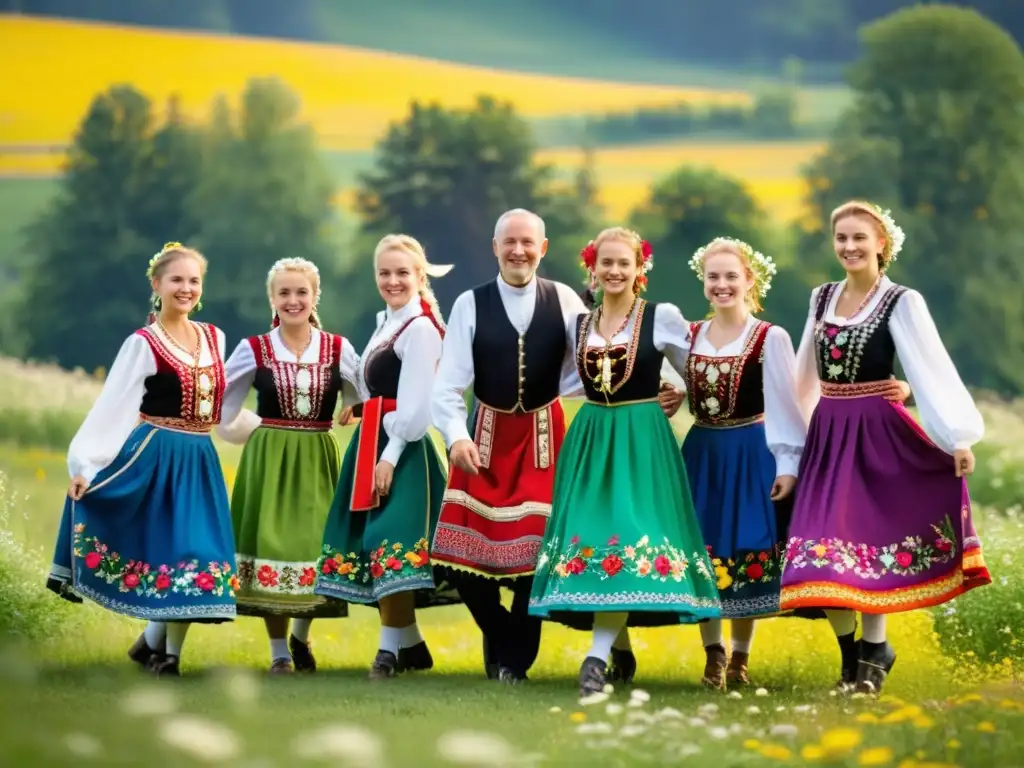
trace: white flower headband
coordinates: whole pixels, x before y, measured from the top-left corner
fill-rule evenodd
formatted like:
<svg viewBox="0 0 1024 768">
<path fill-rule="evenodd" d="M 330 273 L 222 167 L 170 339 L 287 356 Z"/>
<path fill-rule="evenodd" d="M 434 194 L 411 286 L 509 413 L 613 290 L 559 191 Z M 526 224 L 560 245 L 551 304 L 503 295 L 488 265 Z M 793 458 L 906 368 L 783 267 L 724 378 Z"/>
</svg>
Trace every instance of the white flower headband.
<svg viewBox="0 0 1024 768">
<path fill-rule="evenodd" d="M 765 297 L 770 289 L 772 280 L 777 271 L 777 267 L 771 258 L 755 250 L 749 244 L 733 238 L 721 237 L 715 239 L 695 252 L 689 263 L 690 267 L 697 275 L 700 280 L 704 279 L 703 261 L 708 249 L 713 245 L 727 243 L 736 247 L 747 256 L 754 277 L 755 287 L 761 299 Z"/>
<path fill-rule="evenodd" d="M 905 241 L 905 233 L 895 222 L 891 215 L 891 211 L 887 209 L 883 209 L 879 206 L 871 204 L 877 214 L 886 231 L 889 243 L 890 261 L 896 260 L 897 254 L 900 252 Z"/>
</svg>

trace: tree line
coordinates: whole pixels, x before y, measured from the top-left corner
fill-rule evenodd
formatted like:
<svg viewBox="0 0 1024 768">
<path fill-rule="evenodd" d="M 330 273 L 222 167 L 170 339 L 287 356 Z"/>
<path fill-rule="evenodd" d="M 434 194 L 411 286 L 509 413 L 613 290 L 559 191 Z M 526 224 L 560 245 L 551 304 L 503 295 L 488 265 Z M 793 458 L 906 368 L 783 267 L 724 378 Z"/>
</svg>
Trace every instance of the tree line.
<svg viewBox="0 0 1024 768">
<path fill-rule="evenodd" d="M 707 302 L 687 263 L 694 250 L 720 234 L 742 238 L 775 258 L 780 268 L 763 315 L 800 337 L 812 286 L 842 274 L 831 253 L 828 214 L 845 198 L 867 198 L 890 208 L 908 237 L 891 276 L 922 291 L 966 382 L 1010 396 L 1024 392 L 1024 306 L 1018 296 L 1024 270 L 1020 257 L 1024 211 L 1024 54 L 1006 32 L 969 9 L 921 5 L 865 27 L 864 54 L 849 74 L 855 101 L 837 123 L 826 149 L 805 168 L 808 216 L 786 226 L 770 220 L 739 179 L 702 167 L 669 168 L 625 222 L 610 222 L 601 208 L 587 160 L 568 181 L 535 160 L 532 132 L 513 107 L 484 96 L 470 109 L 417 103 L 380 138 L 374 168 L 360 177 L 356 203 L 360 229 L 350 244 L 339 237 L 330 177 L 311 130 L 297 121 L 295 97 L 274 82 L 250 83 L 237 118 L 220 101 L 205 126 L 184 125 L 171 107 L 160 118 L 145 98 L 127 86 L 97 96 L 74 141 L 58 200 L 29 231 L 23 299 L 24 354 L 87 367 L 108 364 L 124 336 L 143 320 L 149 288 L 143 275 L 147 257 L 169 238 L 194 244 L 212 259 L 201 318 L 219 324 L 232 340 L 264 330 L 270 320 L 264 281 L 269 264 L 284 255 L 314 259 L 323 272 L 325 325 L 360 342 L 370 333 L 378 304 L 368 257 L 380 235 L 403 230 L 422 240 L 432 260 L 457 265 L 435 288 L 444 311 L 459 293 L 495 274 L 490 245 L 494 220 L 506 209 L 523 205 L 545 216 L 551 243 L 544 274 L 583 287 L 577 258 L 580 247 L 604 224 L 626 223 L 640 230 L 655 246 L 649 297 L 678 304 L 687 316 L 700 317 Z"/>
<path fill-rule="evenodd" d="M 576 25 L 584 24 L 645 49 L 656 58 L 779 71 L 790 58 L 839 66 L 854 59 L 859 51 L 858 28 L 914 4 L 915 0 L 719 0 L 713 3 L 648 0 L 623 4 L 620 0 L 561 0 L 557 3 L 522 3 L 523 18 L 539 24 L 555 16 Z M 340 0 L 233 0 L 131 0 L 0 0 L 0 12 L 14 12 L 120 23 L 234 33 L 250 36 L 292 39 L 315 42 L 346 42 L 344 31 L 353 7 Z M 1015 3 L 1004 0 L 968 0 L 959 4 L 978 10 L 1009 31 L 1019 41 L 1024 41 L 1024 17 Z M 453 15 L 482 11 L 501 0 L 431 0 L 432 12 Z M 354 11 L 364 18 L 376 14 L 384 27 L 396 10 L 380 4 Z M 837 79 L 838 66 L 824 69 L 824 78 Z M 398 13 L 416 4 L 397 8 Z"/>
</svg>

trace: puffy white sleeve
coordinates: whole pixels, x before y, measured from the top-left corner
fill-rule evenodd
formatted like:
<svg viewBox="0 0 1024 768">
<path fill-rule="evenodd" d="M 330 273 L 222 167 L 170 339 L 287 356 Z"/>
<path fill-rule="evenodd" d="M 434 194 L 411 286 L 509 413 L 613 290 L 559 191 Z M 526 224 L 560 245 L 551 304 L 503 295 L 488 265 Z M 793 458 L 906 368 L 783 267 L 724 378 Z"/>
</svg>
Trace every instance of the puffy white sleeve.
<svg viewBox="0 0 1024 768">
<path fill-rule="evenodd" d="M 354 347 L 347 338 L 343 337 L 341 343 L 341 358 L 339 364 L 339 368 L 342 379 L 342 402 L 344 407 L 350 407 L 369 398 L 360 371 L 360 358 Z"/>
<path fill-rule="evenodd" d="M 433 388 L 430 414 L 433 424 L 441 434 L 448 449 L 459 440 L 471 439 L 467 424 L 468 417 L 464 394 L 474 381 L 474 368 L 472 350 L 475 328 L 475 300 L 471 290 L 460 295 L 454 303 L 450 314 L 442 347 L 442 353 Z"/>
<path fill-rule="evenodd" d="M 109 371 L 100 394 L 69 446 L 67 460 L 70 477 L 81 476 L 91 483 L 96 474 L 114 460 L 139 421 L 139 412 L 145 391 L 145 379 L 157 372 L 156 360 L 147 340 L 139 334 L 132 334 L 122 345 Z"/>
<path fill-rule="evenodd" d="M 796 354 L 795 373 L 796 394 L 805 422 L 809 422 L 811 416 L 820 398 L 820 382 L 816 357 L 817 351 L 814 336 L 815 313 L 818 297 L 822 289 L 820 285 L 812 291 L 810 301 L 808 314 Z"/>
<path fill-rule="evenodd" d="M 221 421 L 216 430 L 218 436 L 232 444 L 244 444 L 252 433 L 261 423 L 260 417 L 250 410 L 242 408 L 254 381 L 257 367 L 256 358 L 248 341 L 243 339 L 236 347 L 225 364 L 226 386 L 222 404 Z"/>
<path fill-rule="evenodd" d="M 382 417 L 382 425 L 388 437 L 388 442 L 380 459 L 396 466 L 407 443 L 422 439 L 426 435 L 431 423 L 431 406 L 433 385 L 442 351 L 442 339 L 436 328 L 427 317 L 412 322 L 396 340 L 394 350 L 402 362 L 398 385 L 396 410 Z"/>
<path fill-rule="evenodd" d="M 585 391 L 578 371 L 576 359 L 576 328 L 579 317 L 589 312 L 581 297 L 568 286 L 560 283 L 556 284 L 566 332 L 566 350 L 561 369 L 559 394 L 563 398 L 571 399 L 585 397 Z"/>
<path fill-rule="evenodd" d="M 763 371 L 763 388 L 765 412 L 765 429 L 768 446 L 776 461 L 777 476 L 788 475 L 797 476 L 799 463 L 805 440 L 807 428 L 796 392 L 796 360 L 789 334 L 781 326 L 773 326 L 769 330 L 765 341 Z"/>
<path fill-rule="evenodd" d="M 983 438 L 985 429 L 983 418 L 961 379 L 940 337 L 923 297 L 917 291 L 907 290 L 899 299 L 890 318 L 889 325 L 898 355 L 912 390 L 922 426 L 931 439 L 947 453 L 972 446 Z"/>
<path fill-rule="evenodd" d="M 653 334 L 654 346 L 663 353 L 668 364 L 681 378 L 685 377 L 686 366 L 692 343 L 689 324 L 676 306 L 668 303 L 660 303 L 655 306 L 655 322 Z"/>
</svg>

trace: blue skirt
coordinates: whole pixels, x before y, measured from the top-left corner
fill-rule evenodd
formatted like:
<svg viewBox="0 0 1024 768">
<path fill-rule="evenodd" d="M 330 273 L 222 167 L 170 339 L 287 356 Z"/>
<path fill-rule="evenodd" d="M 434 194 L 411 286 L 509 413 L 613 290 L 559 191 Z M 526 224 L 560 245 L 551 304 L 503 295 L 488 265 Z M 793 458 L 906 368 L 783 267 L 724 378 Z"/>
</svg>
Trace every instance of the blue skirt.
<svg viewBox="0 0 1024 768">
<path fill-rule="evenodd" d="M 73 601 L 78 594 L 116 613 L 147 620 L 217 623 L 232 620 L 236 614 L 235 550 L 228 495 L 218 456 L 209 434 L 178 431 L 143 423 L 135 428 L 114 461 L 97 475 L 79 502 L 66 498 L 48 587 Z"/>
<path fill-rule="evenodd" d="M 776 505 L 769 495 L 776 476 L 776 462 L 768 447 L 763 421 L 740 426 L 721 428 L 693 425 L 684 439 L 682 450 L 698 520 L 715 569 L 723 618 L 745 618 L 778 614 L 780 605 L 780 578 L 785 536 L 792 507 L 792 496 Z"/>
</svg>

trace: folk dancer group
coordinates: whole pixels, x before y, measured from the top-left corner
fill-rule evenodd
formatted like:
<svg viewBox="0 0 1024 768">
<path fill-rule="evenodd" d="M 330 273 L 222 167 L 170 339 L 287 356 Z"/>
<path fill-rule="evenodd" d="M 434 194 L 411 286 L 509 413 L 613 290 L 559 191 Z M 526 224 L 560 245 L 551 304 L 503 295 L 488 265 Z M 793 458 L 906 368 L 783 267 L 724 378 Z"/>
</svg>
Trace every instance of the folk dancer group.
<svg viewBox="0 0 1024 768">
<path fill-rule="evenodd" d="M 493 245 L 500 275 L 458 297 L 446 326 L 428 281 L 452 269 L 430 263 L 413 237 L 389 234 L 374 250 L 374 274 L 385 307 L 361 356 L 347 339 L 322 330 L 316 310 L 322 289 L 316 266 L 302 259 L 281 259 L 267 275 L 273 329 L 240 342 L 226 361 L 224 333 L 189 317 L 199 309 L 207 262 L 196 250 L 171 242 L 148 264 L 154 309 L 146 326 L 127 338 L 67 455 L 71 480 L 47 586 L 63 597 L 149 621 L 128 655 L 156 675 L 176 675 L 189 624 L 232 621 L 238 614 L 263 617 L 271 646 L 271 673 L 316 670 L 309 637 L 313 618 L 346 616 L 348 602 L 377 606 L 382 627 L 371 679 L 434 666 L 416 621 L 416 609 L 462 601 L 482 631 L 486 675 L 511 684 L 525 679 L 537 658 L 544 619 L 593 633 L 578 679 L 581 696 L 637 673 L 628 627 L 698 624 L 706 653 L 703 683 L 712 689 L 746 684 L 755 619 L 776 616 L 825 617 L 834 629 L 841 654 L 839 691 L 879 692 L 897 656 L 886 638 L 885 615 L 941 604 L 991 581 L 973 524 L 967 485 L 984 422 L 944 348 L 922 297 L 885 275 L 905 238 L 888 213 L 857 200 L 836 209 L 831 218 L 834 250 L 847 277 L 815 288 L 796 354 L 787 332 L 756 317 L 776 269 L 772 260 L 741 241 L 721 236 L 696 252 L 690 262 L 713 309 L 707 320 L 689 323 L 675 306 L 642 298 L 653 263 L 650 244 L 623 227 L 604 230 L 580 252 L 596 293 L 585 296 L 535 274 L 547 248 L 543 220 L 527 210 L 508 211 L 496 223 Z M 230 499 L 210 433 L 244 446 Z M 679 450 L 669 422 L 685 394 L 694 421 Z M 341 423 L 360 422 L 343 456 L 330 429 L 341 397 Z M 448 478 L 427 430 L 436 426 L 450 454 Z M 567 430 L 560 398 L 584 400 Z M 732 622 L 731 655 L 723 643 L 722 620 Z M 910 385 L 892 377 L 897 354 Z M 500 604 L 502 585 L 514 592 L 510 610 Z M 902 405 L 913 390 L 919 422 Z M 256 413 L 243 408 L 251 389 L 256 393 Z"/>
</svg>

